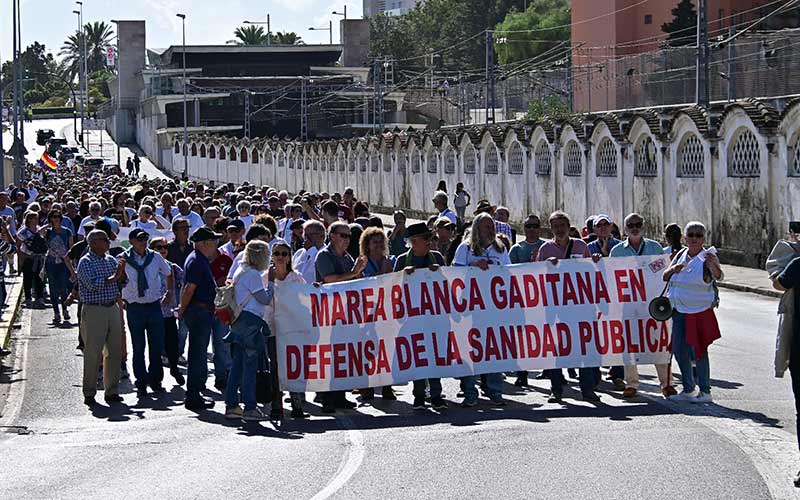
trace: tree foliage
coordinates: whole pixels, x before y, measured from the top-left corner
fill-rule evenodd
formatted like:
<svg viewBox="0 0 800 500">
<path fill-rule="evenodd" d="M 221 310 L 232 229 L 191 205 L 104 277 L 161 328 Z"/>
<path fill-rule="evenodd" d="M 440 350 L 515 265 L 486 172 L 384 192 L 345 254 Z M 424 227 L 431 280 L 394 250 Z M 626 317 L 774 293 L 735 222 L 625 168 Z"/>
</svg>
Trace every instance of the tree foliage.
<svg viewBox="0 0 800 500">
<path fill-rule="evenodd" d="M 496 27 L 495 38 L 498 60 L 499 64 L 507 64 L 534 58 L 555 47 L 562 42 L 570 41 L 570 30 L 568 26 L 571 20 L 570 5 L 568 0 L 531 0 L 526 11 L 520 12 L 512 9 Z"/>
<path fill-rule="evenodd" d="M 430 63 L 425 61 L 424 54 L 442 51 L 442 57 L 436 64 L 446 68 L 457 69 L 479 68 L 485 66 L 485 37 L 481 34 L 484 30 L 491 29 L 504 18 L 511 9 L 522 4 L 522 0 L 427 0 L 403 16 L 394 18 L 380 14 L 370 19 L 371 52 L 372 56 L 390 56 L 398 60 L 416 57 L 412 60 L 401 62 L 400 67 L 423 67 Z"/>
<path fill-rule="evenodd" d="M 663 32 L 668 34 L 667 43 L 672 46 L 682 46 L 696 44 L 696 39 L 692 36 L 696 29 L 698 20 L 694 4 L 691 0 L 683 0 L 671 11 L 673 15 L 673 20 L 668 23 L 664 23 L 661 28 Z"/>
<path fill-rule="evenodd" d="M 52 97 L 65 97 L 69 95 L 68 87 L 58 78 L 59 66 L 51 53 L 47 51 L 45 45 L 35 42 L 23 51 L 20 58 L 22 71 L 25 79 L 23 83 L 24 100 L 27 105 L 38 105 Z M 12 79 L 13 71 L 13 61 L 6 61 L 2 67 L 2 84 L 4 85 Z M 7 96 L 13 95 L 13 87 L 7 87 Z"/>
<path fill-rule="evenodd" d="M 273 43 L 277 44 L 286 45 L 304 45 L 305 43 L 302 39 L 297 33 L 293 32 L 277 32 L 273 38 Z"/>
<path fill-rule="evenodd" d="M 546 118 L 554 120 L 560 120 L 568 118 L 571 114 L 570 105 L 561 97 L 557 95 L 549 95 L 541 99 L 535 99 L 529 102 L 529 108 L 525 119 L 536 121 L 540 121 Z"/>
<path fill-rule="evenodd" d="M 88 72 L 91 73 L 105 69 L 106 51 L 112 44 L 114 37 L 114 30 L 104 22 L 95 22 L 85 24 L 87 62 Z M 69 80 L 73 80 L 79 72 L 82 61 L 82 48 L 83 41 L 80 32 L 76 32 L 69 36 L 62 46 L 59 55 L 63 57 L 62 61 L 64 74 Z"/>
<path fill-rule="evenodd" d="M 234 32 L 234 39 L 226 42 L 230 44 L 241 45 L 266 45 L 269 39 L 268 34 L 263 27 L 252 24 L 238 27 Z"/>
</svg>

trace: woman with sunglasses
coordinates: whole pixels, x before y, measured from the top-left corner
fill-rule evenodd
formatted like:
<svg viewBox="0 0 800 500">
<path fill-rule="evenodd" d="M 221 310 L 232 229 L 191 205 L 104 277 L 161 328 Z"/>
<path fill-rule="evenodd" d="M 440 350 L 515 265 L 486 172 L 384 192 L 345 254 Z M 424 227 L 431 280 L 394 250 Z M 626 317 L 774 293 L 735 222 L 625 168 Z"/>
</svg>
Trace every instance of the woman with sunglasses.
<svg viewBox="0 0 800 500">
<path fill-rule="evenodd" d="M 165 237 L 155 237 L 150 240 L 149 248 L 157 252 L 166 260 L 172 271 L 172 290 L 167 290 L 167 280 L 165 276 L 161 276 L 162 295 L 164 299 L 161 303 L 161 310 L 164 324 L 165 342 L 165 351 L 171 374 L 178 385 L 184 385 L 185 380 L 179 369 L 179 340 L 177 319 L 175 315 L 175 310 L 178 306 L 178 300 L 180 296 L 180 285 L 183 281 L 184 274 L 182 268 L 175 263 L 168 260 L 168 244 Z"/>
<path fill-rule="evenodd" d="M 165 228 L 158 219 L 154 219 L 154 210 L 150 205 L 142 204 L 139 209 L 138 214 L 138 219 L 131 222 L 130 227 L 133 228 L 140 228 L 149 232 L 158 229 L 165 229 Z"/>
<path fill-rule="evenodd" d="M 279 389 L 276 339 L 275 310 L 274 301 L 265 306 L 265 320 L 269 327 L 270 334 L 267 338 L 267 345 L 270 362 L 270 372 L 272 379 L 272 387 L 273 393 L 270 417 L 274 420 L 283 419 L 282 393 Z M 276 291 L 284 284 L 298 283 L 305 284 L 305 279 L 292 269 L 292 255 L 288 244 L 284 240 L 280 240 L 272 246 L 272 267 L 275 271 L 274 284 Z M 297 419 L 307 418 L 309 416 L 302 410 L 302 404 L 304 400 L 304 393 L 290 392 L 290 400 L 292 409 L 291 417 Z M 262 277 L 266 287 L 268 284 L 268 272 L 263 272 Z"/>
<path fill-rule="evenodd" d="M 671 282 L 667 294 L 673 306 L 672 327 L 672 350 L 680 369 L 683 386 L 683 392 L 669 398 L 676 401 L 687 401 L 695 403 L 711 403 L 710 368 L 707 349 L 715 339 L 721 338 L 713 307 L 718 307 L 718 295 L 715 281 L 724 278 L 717 256 L 704 248 L 706 229 L 701 222 L 694 221 L 688 223 L 685 228 L 687 246 L 676 255 L 670 266 L 664 273 L 664 280 Z M 694 361 L 697 369 L 697 385 L 691 362 Z"/>
<path fill-rule="evenodd" d="M 70 281 L 71 272 L 67 264 L 67 253 L 73 243 L 73 235 L 70 229 L 62 226 L 63 217 L 60 210 L 51 210 L 48 215 L 48 225 L 42 231 L 47 242 L 48 250 L 45 265 L 51 302 L 54 313 L 53 324 L 57 326 L 61 323 L 61 316 L 63 312 L 63 319 L 68 322 L 70 318 L 69 312 L 65 303 L 72 289 Z"/>
</svg>

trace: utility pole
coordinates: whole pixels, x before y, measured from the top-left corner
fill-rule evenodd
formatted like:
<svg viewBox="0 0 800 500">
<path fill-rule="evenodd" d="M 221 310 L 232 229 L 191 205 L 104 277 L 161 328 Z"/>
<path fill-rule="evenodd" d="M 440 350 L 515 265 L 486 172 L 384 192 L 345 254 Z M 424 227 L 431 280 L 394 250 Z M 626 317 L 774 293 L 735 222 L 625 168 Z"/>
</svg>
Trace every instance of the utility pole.
<svg viewBox="0 0 800 500">
<path fill-rule="evenodd" d="M 248 89 L 243 92 L 244 96 L 244 130 L 245 138 L 249 139 L 251 135 L 250 112 L 250 93 Z"/>
<path fill-rule="evenodd" d="M 710 103 L 710 50 L 708 36 L 708 11 L 707 0 L 698 0 L 697 17 L 698 21 L 697 28 L 697 50 L 696 73 L 696 105 L 707 108 Z"/>
<path fill-rule="evenodd" d="M 495 123 L 495 74 L 494 51 L 494 45 L 493 32 L 486 29 L 486 85 L 487 85 L 485 98 L 486 104 L 486 109 L 485 124 Z"/>
<path fill-rule="evenodd" d="M 727 72 L 728 94 L 728 101 L 732 102 L 736 100 L 736 93 L 734 77 L 734 65 L 735 49 L 734 45 L 735 41 L 733 38 L 734 32 L 734 28 L 730 26 L 728 35 L 730 40 L 728 44 L 728 65 Z"/>
<path fill-rule="evenodd" d="M 185 26 L 185 21 L 186 15 L 178 13 L 176 16 L 182 19 L 182 56 L 183 76 L 182 80 L 183 94 L 183 152 L 182 150 L 184 161 L 184 176 L 188 176 L 188 135 L 187 112 L 187 82 L 186 77 L 187 73 L 186 62 L 186 49 Z"/>
<path fill-rule="evenodd" d="M 117 73 L 117 85 L 116 114 L 114 122 L 115 135 L 116 135 L 115 139 L 117 147 L 117 165 L 122 169 L 121 158 L 121 142 L 119 122 L 121 121 L 122 114 L 121 95 L 122 86 L 121 85 L 121 61 L 119 52 L 120 46 L 120 22 L 112 19 L 112 23 L 116 24 L 117 38 L 117 45 L 115 53 L 115 58 Z"/>
<path fill-rule="evenodd" d="M 306 78 L 301 76 L 301 111 L 300 132 L 301 140 L 305 142 L 308 140 L 308 121 L 307 98 L 307 82 Z"/>
<path fill-rule="evenodd" d="M 14 92 L 14 143 L 16 146 L 14 153 L 14 181 L 18 183 L 21 181 L 25 165 L 25 159 L 22 153 L 23 149 L 22 132 L 24 107 L 21 94 L 23 77 L 21 63 L 21 45 L 20 18 L 20 8 L 18 0 L 13 0 L 13 46 Z"/>
</svg>

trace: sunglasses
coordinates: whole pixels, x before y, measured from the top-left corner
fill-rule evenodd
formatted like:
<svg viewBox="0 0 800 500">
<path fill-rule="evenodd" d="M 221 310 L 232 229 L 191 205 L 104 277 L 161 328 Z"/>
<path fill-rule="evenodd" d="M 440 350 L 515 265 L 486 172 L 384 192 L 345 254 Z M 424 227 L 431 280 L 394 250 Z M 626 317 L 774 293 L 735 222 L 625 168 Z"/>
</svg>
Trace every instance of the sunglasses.
<svg viewBox="0 0 800 500">
<path fill-rule="evenodd" d="M 539 224 L 535 224 L 531 223 L 533 224 L 525 224 L 524 226 L 526 229 L 531 228 L 531 229 L 535 228 L 539 228 L 542 226 Z"/>
<path fill-rule="evenodd" d="M 290 253 L 286 252 L 273 252 L 273 257 L 288 257 Z"/>
<path fill-rule="evenodd" d="M 352 234 L 350 233 L 333 233 L 341 237 L 346 239 L 350 239 L 352 236 Z"/>
<path fill-rule="evenodd" d="M 687 233 L 687 238 L 704 238 L 704 233 Z"/>
<path fill-rule="evenodd" d="M 167 249 L 167 246 L 165 245 L 155 245 L 153 248 L 158 251 L 165 250 Z"/>
<path fill-rule="evenodd" d="M 625 226 L 632 229 L 633 228 L 641 228 L 643 227 L 643 223 L 641 222 L 637 223 L 629 223 Z"/>
</svg>

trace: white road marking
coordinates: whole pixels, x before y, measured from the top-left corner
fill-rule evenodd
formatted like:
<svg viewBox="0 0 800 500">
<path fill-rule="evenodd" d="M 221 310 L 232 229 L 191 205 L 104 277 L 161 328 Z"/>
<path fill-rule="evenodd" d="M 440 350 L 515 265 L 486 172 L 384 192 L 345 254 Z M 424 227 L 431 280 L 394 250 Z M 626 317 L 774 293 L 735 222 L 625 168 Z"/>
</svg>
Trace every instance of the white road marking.
<svg viewBox="0 0 800 500">
<path fill-rule="evenodd" d="M 348 450 L 336 474 L 326 487 L 311 498 L 311 500 L 325 500 L 332 496 L 346 484 L 360 467 L 364 458 L 365 450 L 363 433 L 357 430 L 347 428 L 352 426 L 352 421 L 346 417 L 339 417 L 338 421 L 341 427 L 347 430 Z"/>
</svg>

